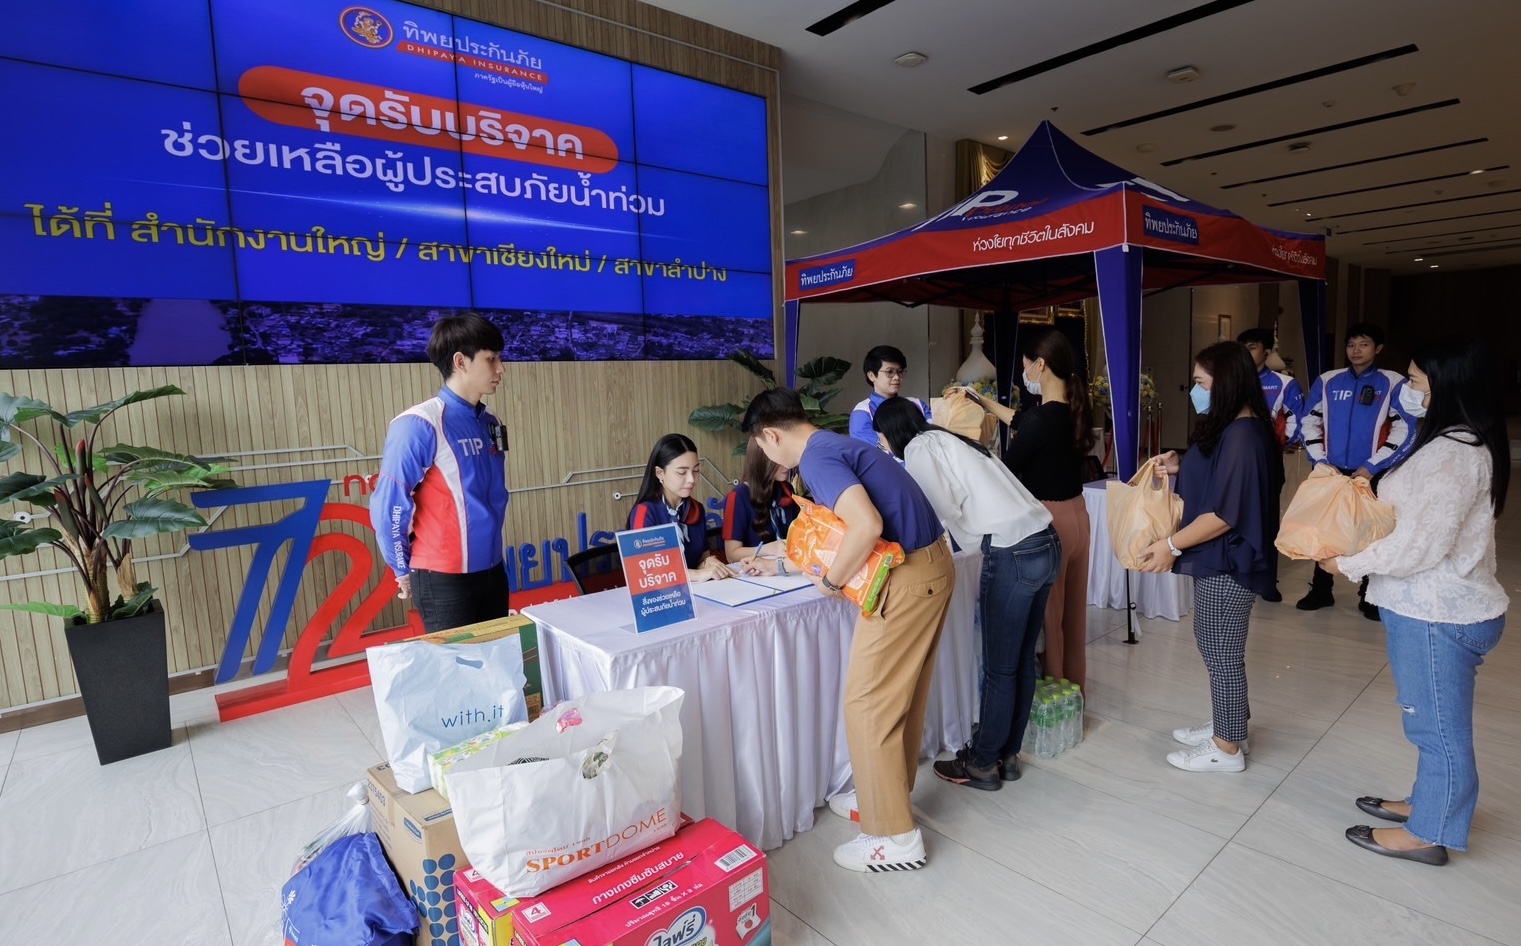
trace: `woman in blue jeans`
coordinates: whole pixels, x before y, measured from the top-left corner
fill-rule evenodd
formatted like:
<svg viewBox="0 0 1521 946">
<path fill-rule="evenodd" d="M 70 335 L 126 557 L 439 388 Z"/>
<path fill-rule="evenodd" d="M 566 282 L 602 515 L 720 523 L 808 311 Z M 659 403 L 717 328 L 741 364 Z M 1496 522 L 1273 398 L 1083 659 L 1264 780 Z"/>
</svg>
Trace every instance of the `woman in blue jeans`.
<svg viewBox="0 0 1521 946">
<path fill-rule="evenodd" d="M 1510 473 L 1509 440 L 1501 412 L 1500 372 L 1477 339 L 1451 336 L 1428 345 L 1414 357 L 1398 393 L 1403 410 L 1421 420 L 1412 453 L 1380 481 L 1379 498 L 1395 506 L 1397 522 L 1394 532 L 1360 552 L 1321 563 L 1327 570 L 1357 581 L 1368 576 L 1367 602 L 1379 606 L 1406 736 L 1419 750 L 1414 788 L 1403 801 L 1364 795 L 1355 804 L 1369 815 L 1404 826 L 1378 829 L 1358 824 L 1345 832 L 1351 842 L 1379 854 L 1441 866 L 1448 862 L 1448 848 L 1465 852 L 1479 790 L 1473 745 L 1473 699 L 1477 668 L 1500 639 L 1509 600 L 1495 576 L 1495 521 L 1503 510 Z"/>
<path fill-rule="evenodd" d="M 953 759 L 934 763 L 935 775 L 954 784 L 992 791 L 1019 777 L 1017 756 L 1028 722 L 1036 684 L 1035 647 L 1060 561 L 1061 547 L 1049 512 L 982 444 L 928 423 L 915 403 L 895 397 L 880 405 L 872 423 L 886 445 L 905 465 L 959 545 L 983 550 L 979 601 L 982 615 L 983 663 L 979 727 L 973 741 Z"/>
</svg>

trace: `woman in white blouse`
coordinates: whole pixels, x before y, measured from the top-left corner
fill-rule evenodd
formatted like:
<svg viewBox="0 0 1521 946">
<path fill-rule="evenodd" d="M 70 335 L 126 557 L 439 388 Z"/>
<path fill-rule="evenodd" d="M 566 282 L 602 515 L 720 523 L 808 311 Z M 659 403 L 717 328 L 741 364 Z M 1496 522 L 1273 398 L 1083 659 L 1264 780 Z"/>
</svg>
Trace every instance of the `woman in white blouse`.
<svg viewBox="0 0 1521 946">
<path fill-rule="evenodd" d="M 1395 532 L 1358 553 L 1321 563 L 1327 570 L 1357 581 L 1368 575 L 1367 601 L 1378 606 L 1387 632 L 1387 648 L 1407 738 L 1420 750 L 1412 794 L 1401 801 L 1364 796 L 1355 802 L 1366 814 L 1404 826 L 1376 830 L 1363 824 L 1347 829 L 1348 840 L 1375 853 L 1437 865 L 1447 863 L 1449 847 L 1464 852 L 1479 792 L 1472 734 L 1474 683 L 1478 666 L 1500 639 L 1509 600 L 1496 578 L 1494 526 L 1504 506 L 1511 465 L 1497 370 L 1483 345 L 1475 339 L 1452 336 L 1433 343 L 1414 357 L 1398 396 L 1405 412 L 1422 419 L 1412 453 L 1381 481 L 1379 497 L 1396 508 Z"/>
<path fill-rule="evenodd" d="M 1018 754 L 1029 719 L 1036 683 L 1035 647 L 1044 619 L 1047 601 L 1060 566 L 1061 546 L 1049 511 L 982 444 L 929 423 L 914 402 L 895 397 L 880 405 L 872 423 L 890 451 L 900 458 L 960 547 L 982 549 L 980 596 L 984 650 L 979 726 L 973 740 L 952 759 L 934 763 L 935 775 L 954 784 L 992 791 L 1019 777 Z"/>
</svg>

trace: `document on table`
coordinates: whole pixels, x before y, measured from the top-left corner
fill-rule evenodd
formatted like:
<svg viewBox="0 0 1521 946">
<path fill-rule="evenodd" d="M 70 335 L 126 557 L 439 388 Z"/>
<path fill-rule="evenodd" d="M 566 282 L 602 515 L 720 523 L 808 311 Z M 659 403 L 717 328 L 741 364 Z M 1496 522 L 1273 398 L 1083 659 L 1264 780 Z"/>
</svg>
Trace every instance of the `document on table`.
<svg viewBox="0 0 1521 946">
<path fill-rule="evenodd" d="M 738 575 L 730 579 L 695 583 L 690 586 L 691 593 L 705 599 L 733 607 L 812 586 L 811 580 L 803 575 L 769 576 Z"/>
</svg>

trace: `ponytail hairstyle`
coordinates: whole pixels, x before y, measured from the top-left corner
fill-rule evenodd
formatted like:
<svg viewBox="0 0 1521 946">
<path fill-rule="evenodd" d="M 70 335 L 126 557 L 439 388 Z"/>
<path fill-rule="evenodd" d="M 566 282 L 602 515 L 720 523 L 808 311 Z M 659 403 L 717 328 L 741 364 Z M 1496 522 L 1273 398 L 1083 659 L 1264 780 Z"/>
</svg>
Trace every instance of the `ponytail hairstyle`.
<svg viewBox="0 0 1521 946">
<path fill-rule="evenodd" d="M 1067 386 L 1067 397 L 1074 424 L 1074 445 L 1080 454 L 1085 455 L 1091 452 L 1096 442 L 1093 432 L 1093 415 L 1086 382 L 1076 370 L 1076 357 L 1070 342 L 1060 331 L 1051 329 L 1033 338 L 1025 347 L 1024 356 L 1031 361 L 1044 360 L 1047 369 Z"/>
</svg>

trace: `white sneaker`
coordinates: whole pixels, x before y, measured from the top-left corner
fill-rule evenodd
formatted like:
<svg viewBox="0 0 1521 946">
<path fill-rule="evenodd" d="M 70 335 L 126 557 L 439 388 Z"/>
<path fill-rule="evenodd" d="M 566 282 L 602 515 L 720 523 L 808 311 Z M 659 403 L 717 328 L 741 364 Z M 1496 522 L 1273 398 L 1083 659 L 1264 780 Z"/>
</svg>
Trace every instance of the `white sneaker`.
<svg viewBox="0 0 1521 946">
<path fill-rule="evenodd" d="M 900 843 L 889 837 L 878 837 L 862 834 L 836 848 L 833 857 L 837 865 L 856 872 L 883 872 L 916 870 L 926 866 L 927 859 L 920 830 L 916 828 L 907 843 Z"/>
<path fill-rule="evenodd" d="M 1186 746 L 1197 746 L 1211 743 L 1214 736 L 1212 723 L 1209 722 L 1190 727 L 1175 729 L 1172 734 L 1175 741 Z M 1250 753 L 1249 739 L 1244 739 L 1240 744 L 1242 753 Z"/>
<path fill-rule="evenodd" d="M 859 823 L 860 819 L 857 803 L 857 794 L 853 789 L 827 798 L 828 805 L 835 814 L 850 821 Z"/>
<path fill-rule="evenodd" d="M 1234 754 L 1227 754 L 1211 740 L 1207 743 L 1176 751 L 1168 754 L 1166 758 L 1171 765 L 1183 770 L 1193 772 L 1240 772 L 1245 770 L 1245 751 L 1239 751 Z"/>
</svg>

